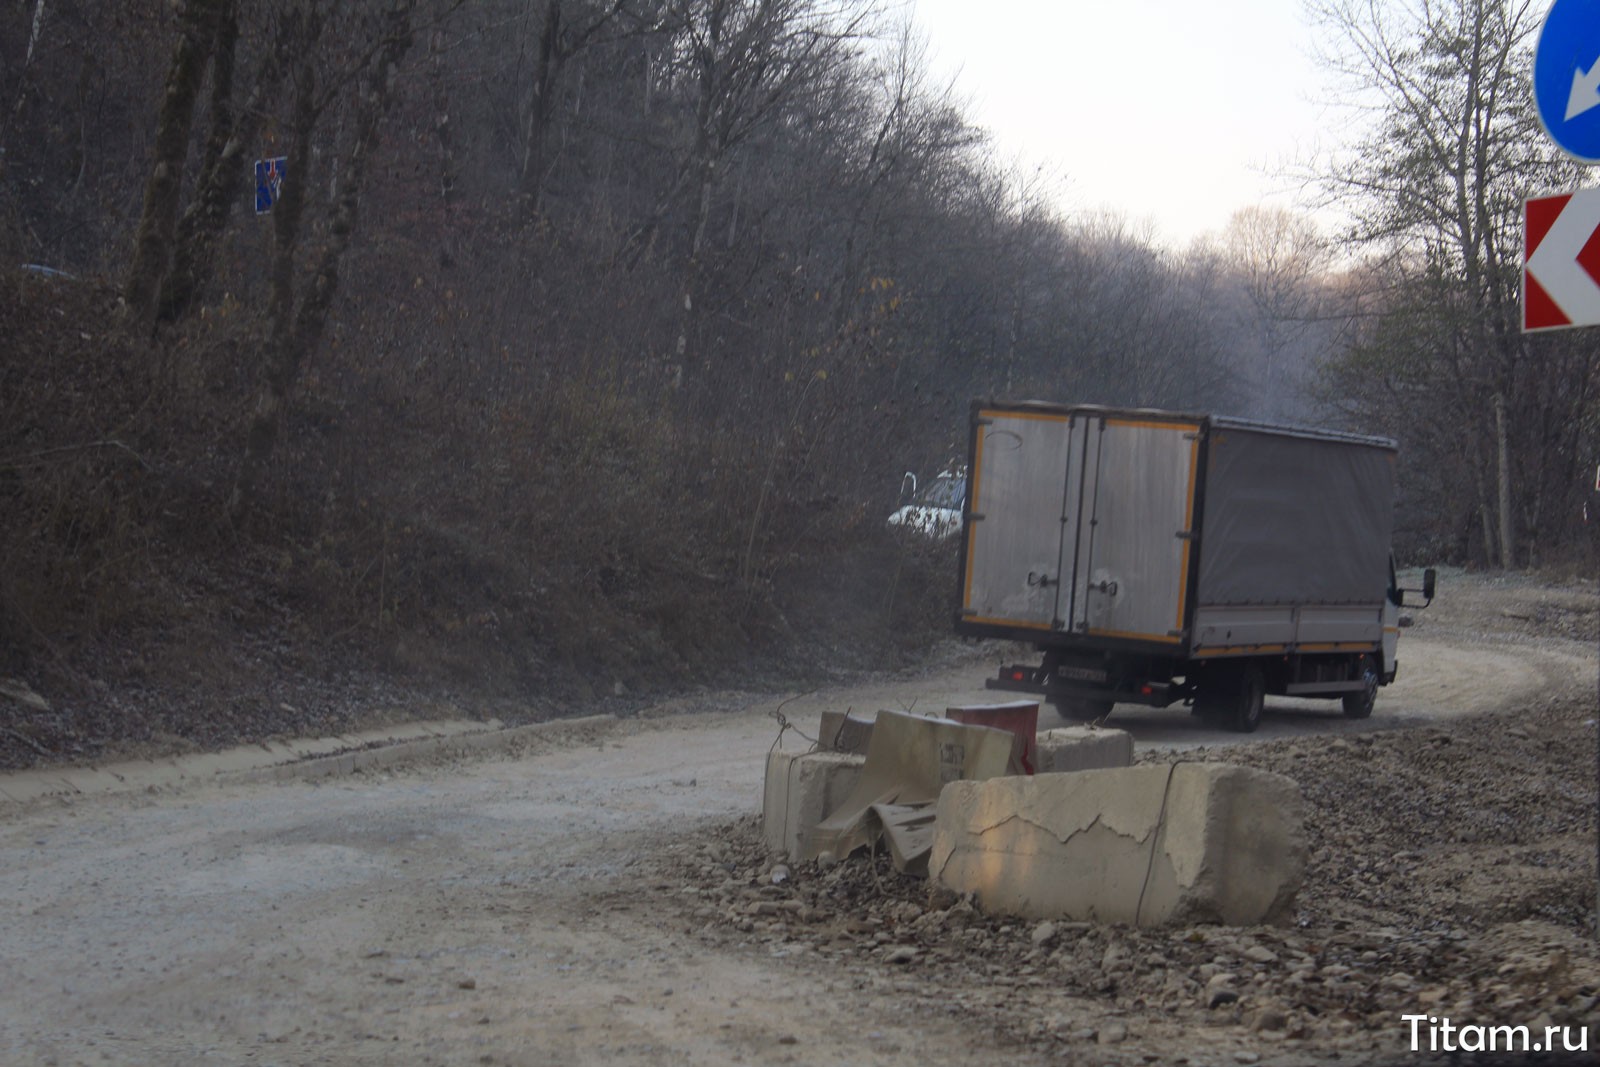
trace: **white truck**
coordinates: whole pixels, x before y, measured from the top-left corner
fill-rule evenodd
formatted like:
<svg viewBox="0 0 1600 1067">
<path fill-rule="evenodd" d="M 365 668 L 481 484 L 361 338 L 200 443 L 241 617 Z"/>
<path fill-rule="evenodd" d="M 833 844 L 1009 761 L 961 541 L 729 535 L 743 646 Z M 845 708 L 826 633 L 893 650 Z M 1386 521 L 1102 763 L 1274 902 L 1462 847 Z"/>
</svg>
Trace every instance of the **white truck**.
<svg viewBox="0 0 1600 1067">
<path fill-rule="evenodd" d="M 1258 727 L 1266 694 L 1340 699 L 1344 713 L 1354 719 L 1371 715 L 1378 688 L 1395 680 L 1400 608 L 1425 605 L 1433 599 L 1436 573 L 1425 571 L 1421 590 L 1400 590 L 1390 549 L 1397 447 L 1390 439 L 1278 426 L 1216 416 L 1026 401 L 1026 403 L 974 402 L 970 437 L 957 633 L 1033 643 L 1043 655 L 1039 664 L 1012 664 L 986 683 L 992 688 L 1040 694 L 1069 718 L 1103 718 L 1117 702 L 1163 707 L 1180 702 L 1241 732 Z M 1422 593 L 1422 605 L 1407 605 L 1405 594 Z"/>
</svg>

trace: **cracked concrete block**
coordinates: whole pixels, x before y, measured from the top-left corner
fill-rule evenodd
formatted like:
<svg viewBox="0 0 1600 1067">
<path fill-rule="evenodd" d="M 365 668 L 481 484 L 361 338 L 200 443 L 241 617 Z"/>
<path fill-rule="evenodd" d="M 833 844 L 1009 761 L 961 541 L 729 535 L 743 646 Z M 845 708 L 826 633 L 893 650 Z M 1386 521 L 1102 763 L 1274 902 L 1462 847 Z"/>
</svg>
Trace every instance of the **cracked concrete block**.
<svg viewBox="0 0 1600 1067">
<path fill-rule="evenodd" d="M 1207 922 L 1241 925 L 1287 921 L 1304 875 L 1307 850 L 1303 828 L 1303 805 L 1298 784 L 1281 775 L 1221 763 L 1179 763 L 950 783 L 940 795 L 929 871 L 934 884 L 973 897 L 982 911 L 1039 920 L 1060 918 L 1150 926 Z"/>
<path fill-rule="evenodd" d="M 1132 764 L 1133 738 L 1127 731 L 1083 726 L 1073 726 L 1045 731 L 1037 737 L 1036 774 L 1127 767 Z"/>
<path fill-rule="evenodd" d="M 800 856 L 802 839 L 849 797 L 859 778 L 866 757 L 857 754 L 836 752 L 789 752 L 774 750 L 768 754 L 763 799 L 763 834 L 769 849 L 795 856 Z"/>
</svg>

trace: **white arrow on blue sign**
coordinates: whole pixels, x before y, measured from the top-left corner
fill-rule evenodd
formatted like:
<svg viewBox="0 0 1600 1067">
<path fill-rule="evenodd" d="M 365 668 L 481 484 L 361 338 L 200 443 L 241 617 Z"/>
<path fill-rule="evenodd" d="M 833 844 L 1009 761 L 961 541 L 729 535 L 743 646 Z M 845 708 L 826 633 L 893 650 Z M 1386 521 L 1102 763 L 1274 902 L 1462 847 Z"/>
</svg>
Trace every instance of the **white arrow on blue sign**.
<svg viewBox="0 0 1600 1067">
<path fill-rule="evenodd" d="M 1534 99 L 1541 123 L 1554 142 L 1565 152 L 1586 164 L 1600 162 L 1600 0 L 1556 0 L 1546 17 L 1535 52 L 1533 78 Z"/>
</svg>

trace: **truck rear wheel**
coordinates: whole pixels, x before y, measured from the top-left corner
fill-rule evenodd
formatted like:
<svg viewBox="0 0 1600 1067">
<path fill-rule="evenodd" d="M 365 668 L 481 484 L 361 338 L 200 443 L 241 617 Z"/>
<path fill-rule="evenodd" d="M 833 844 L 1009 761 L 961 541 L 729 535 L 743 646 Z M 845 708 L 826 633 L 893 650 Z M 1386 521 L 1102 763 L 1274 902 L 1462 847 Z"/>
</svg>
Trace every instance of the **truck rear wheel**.
<svg viewBox="0 0 1600 1067">
<path fill-rule="evenodd" d="M 1195 704 L 1197 712 L 1210 721 L 1222 723 L 1235 732 L 1253 732 L 1259 727 L 1263 711 L 1266 685 L 1264 672 L 1260 666 L 1252 663 L 1218 663 L 1208 667 L 1205 679 L 1201 682 Z"/>
<path fill-rule="evenodd" d="M 1110 714 L 1114 706 L 1114 702 L 1108 699 L 1085 697 L 1056 697 L 1051 700 L 1052 705 L 1063 719 L 1081 722 L 1093 721 L 1103 719 Z"/>
<path fill-rule="evenodd" d="M 1363 683 L 1363 689 L 1345 694 L 1342 698 L 1342 706 L 1345 717 L 1353 719 L 1364 719 L 1370 717 L 1374 708 L 1379 682 L 1377 666 L 1372 656 L 1364 655 L 1360 660 L 1358 677 Z"/>
</svg>

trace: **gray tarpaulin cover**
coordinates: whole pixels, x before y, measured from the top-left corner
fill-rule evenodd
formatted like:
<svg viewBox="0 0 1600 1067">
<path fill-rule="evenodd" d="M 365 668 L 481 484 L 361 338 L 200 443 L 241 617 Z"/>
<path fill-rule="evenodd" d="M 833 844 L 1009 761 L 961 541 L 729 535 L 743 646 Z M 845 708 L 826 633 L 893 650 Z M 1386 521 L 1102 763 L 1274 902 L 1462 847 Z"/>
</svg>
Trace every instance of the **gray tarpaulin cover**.
<svg viewBox="0 0 1600 1067">
<path fill-rule="evenodd" d="M 1202 507 L 1198 601 L 1201 605 L 1377 603 L 1385 595 L 1393 516 L 1394 449 L 1382 445 L 1251 430 L 1222 424 L 1213 426 Z"/>
</svg>

